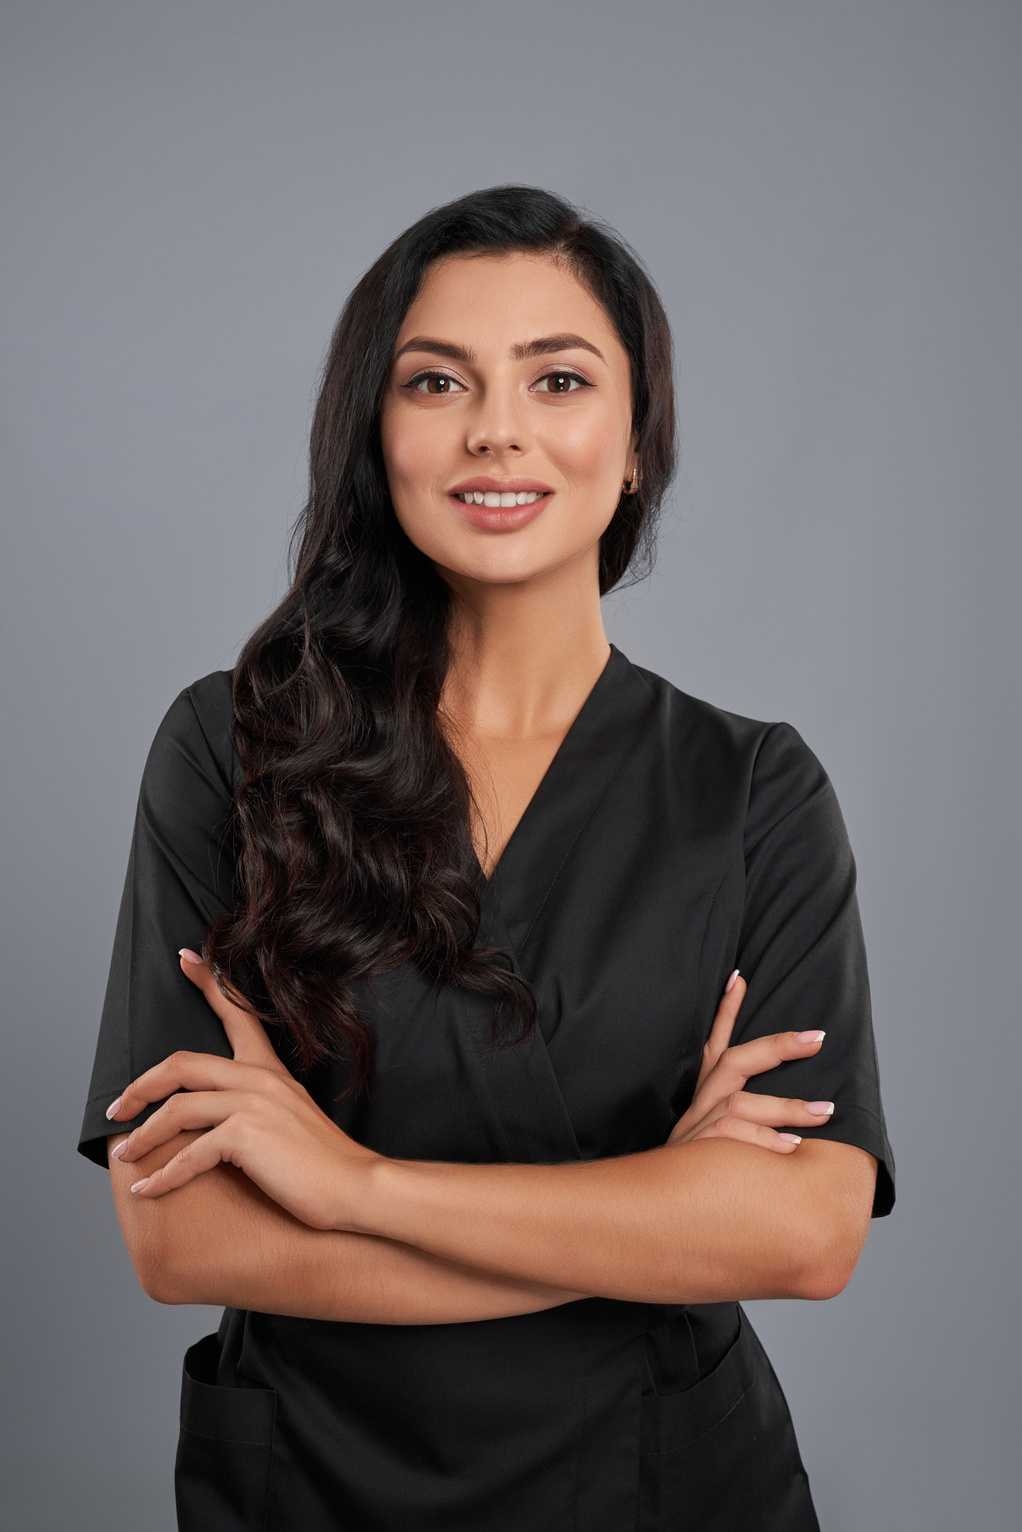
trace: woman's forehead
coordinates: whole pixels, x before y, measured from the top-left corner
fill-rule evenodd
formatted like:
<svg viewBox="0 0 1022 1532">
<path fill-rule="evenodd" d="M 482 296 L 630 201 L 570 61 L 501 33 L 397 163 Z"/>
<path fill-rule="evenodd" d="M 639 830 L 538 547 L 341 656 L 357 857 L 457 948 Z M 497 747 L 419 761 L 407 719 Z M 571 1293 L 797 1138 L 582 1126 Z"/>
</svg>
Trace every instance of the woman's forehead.
<svg viewBox="0 0 1022 1532">
<path fill-rule="evenodd" d="M 428 333 L 474 349 L 473 336 L 483 345 L 525 346 L 540 337 L 562 334 L 580 336 L 607 357 L 608 349 L 620 348 L 620 341 L 605 309 L 579 280 L 568 261 L 540 252 L 512 252 L 505 254 L 456 255 L 440 260 L 429 270 L 400 327 L 395 350 L 402 348 L 412 336 Z"/>
</svg>

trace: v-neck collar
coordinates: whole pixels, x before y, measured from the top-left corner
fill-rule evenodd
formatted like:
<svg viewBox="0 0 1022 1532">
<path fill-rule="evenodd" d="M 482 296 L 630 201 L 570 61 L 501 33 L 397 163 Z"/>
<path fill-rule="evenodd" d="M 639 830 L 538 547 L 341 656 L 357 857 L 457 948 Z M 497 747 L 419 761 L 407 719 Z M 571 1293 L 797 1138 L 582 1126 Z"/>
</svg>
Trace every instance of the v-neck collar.
<svg viewBox="0 0 1022 1532">
<path fill-rule="evenodd" d="M 534 805 L 539 798 L 545 783 L 554 771 L 558 759 L 569 745 L 569 740 L 579 727 L 584 715 L 594 702 L 601 690 L 608 672 L 614 664 L 616 658 L 623 659 L 619 652 L 610 644 L 610 652 L 604 666 L 575 716 L 513 829 L 491 873 L 487 876 L 481 864 L 476 857 L 479 880 L 486 886 L 493 885 Z"/>
<path fill-rule="evenodd" d="M 567 857 L 633 747 L 636 736 L 655 704 L 651 689 L 623 654 L 612 645 L 609 659 L 564 738 L 514 830 L 489 880 L 480 872 L 484 926 L 488 909 L 501 917 L 515 956 L 522 954 L 533 925 Z"/>
<path fill-rule="evenodd" d="M 576 843 L 643 734 L 656 704 L 652 689 L 620 652 L 612 648 L 610 658 L 559 748 L 514 831 L 488 883 L 480 873 L 482 943 L 506 951 L 519 968 L 534 925 Z M 496 1050 L 491 1046 L 493 998 L 460 995 L 459 1013 L 468 1024 L 472 1045 L 467 1060 L 487 1108 L 499 1156 L 507 1160 L 556 1163 L 582 1157 L 578 1142 L 540 1026 L 514 1046 Z"/>
</svg>

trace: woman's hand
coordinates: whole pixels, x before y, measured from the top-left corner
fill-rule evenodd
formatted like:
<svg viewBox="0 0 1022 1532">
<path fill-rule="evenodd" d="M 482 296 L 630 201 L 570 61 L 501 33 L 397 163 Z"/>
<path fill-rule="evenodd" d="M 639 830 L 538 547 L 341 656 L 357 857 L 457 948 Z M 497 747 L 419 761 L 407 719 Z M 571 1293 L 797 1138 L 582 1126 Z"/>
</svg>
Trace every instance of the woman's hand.
<svg viewBox="0 0 1022 1532">
<path fill-rule="evenodd" d="M 784 1032 L 731 1047 L 730 1039 L 747 986 L 736 970 L 728 982 L 707 1041 L 692 1103 L 669 1135 L 668 1145 L 719 1136 L 755 1144 L 780 1154 L 792 1154 L 802 1140 L 798 1134 L 777 1129 L 823 1126 L 834 1110 L 833 1102 L 812 1102 L 745 1092 L 744 1086 L 751 1077 L 770 1071 L 786 1060 L 810 1057 L 819 1051 L 825 1035 L 823 1031 Z"/>
<path fill-rule="evenodd" d="M 157 1171 L 130 1188 L 139 1198 L 156 1199 L 222 1162 L 235 1165 L 279 1205 L 313 1229 L 345 1229 L 347 1193 L 378 1156 L 356 1143 L 323 1113 L 277 1057 L 260 1022 L 248 1011 L 226 999 L 203 960 L 185 949 L 181 956 L 182 971 L 199 988 L 223 1024 L 234 1055 L 233 1059 L 187 1052 L 177 1052 L 132 1082 L 106 1112 L 111 1121 L 134 1118 L 147 1105 L 164 1099 L 164 1104 L 143 1124 L 110 1150 L 112 1157 L 129 1164 L 186 1130 L 206 1130 Z"/>
</svg>

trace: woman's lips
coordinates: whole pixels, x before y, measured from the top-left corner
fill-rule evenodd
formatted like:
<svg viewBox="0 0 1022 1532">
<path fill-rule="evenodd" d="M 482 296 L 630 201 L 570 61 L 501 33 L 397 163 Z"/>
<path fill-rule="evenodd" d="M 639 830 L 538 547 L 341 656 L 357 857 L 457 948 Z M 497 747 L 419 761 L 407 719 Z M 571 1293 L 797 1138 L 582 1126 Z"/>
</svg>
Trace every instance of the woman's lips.
<svg viewBox="0 0 1022 1532">
<path fill-rule="evenodd" d="M 498 481 L 491 479 L 478 479 L 461 483 L 449 492 L 449 497 L 462 519 L 479 528 L 496 531 L 512 531 L 526 525 L 538 516 L 552 497 L 554 491 L 536 481 L 513 479 Z"/>
</svg>

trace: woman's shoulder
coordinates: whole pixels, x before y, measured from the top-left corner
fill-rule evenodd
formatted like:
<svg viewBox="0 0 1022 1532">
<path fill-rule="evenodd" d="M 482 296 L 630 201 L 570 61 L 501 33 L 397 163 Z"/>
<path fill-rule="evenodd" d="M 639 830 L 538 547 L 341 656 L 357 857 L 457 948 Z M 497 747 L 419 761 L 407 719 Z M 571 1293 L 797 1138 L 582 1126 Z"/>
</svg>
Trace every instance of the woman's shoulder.
<svg viewBox="0 0 1022 1532">
<path fill-rule="evenodd" d="M 825 770 L 798 730 L 788 722 L 757 719 L 732 712 L 689 694 L 657 674 L 636 666 L 636 671 L 655 696 L 669 751 L 690 761 L 704 781 L 723 787 L 725 783 L 744 797 L 751 817 L 772 820 L 806 798 L 821 796 L 832 800 L 833 792 Z"/>
<path fill-rule="evenodd" d="M 814 757 L 797 730 L 787 722 L 758 719 L 731 711 L 690 694 L 663 677 L 642 667 L 632 665 L 634 670 L 654 695 L 666 727 L 678 735 L 696 736 L 707 743 L 718 742 L 720 747 L 747 756 L 755 757 L 765 748 L 770 756 Z"/>
<path fill-rule="evenodd" d="M 236 785 L 239 769 L 233 734 L 233 671 L 216 671 L 196 681 L 181 691 L 169 707 L 155 735 L 145 768 L 143 789 L 162 797 L 168 791 L 174 796 L 197 778 L 231 796 Z"/>
</svg>

